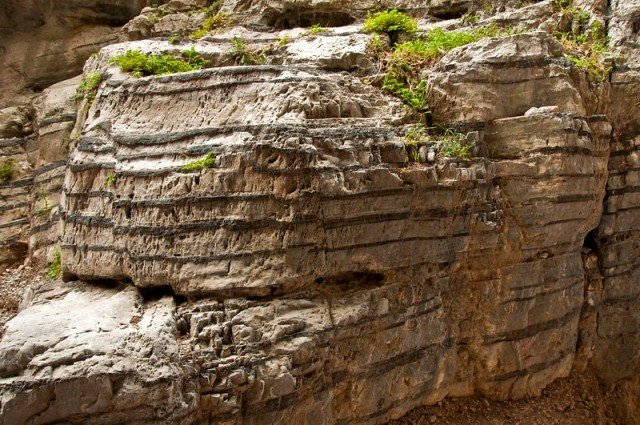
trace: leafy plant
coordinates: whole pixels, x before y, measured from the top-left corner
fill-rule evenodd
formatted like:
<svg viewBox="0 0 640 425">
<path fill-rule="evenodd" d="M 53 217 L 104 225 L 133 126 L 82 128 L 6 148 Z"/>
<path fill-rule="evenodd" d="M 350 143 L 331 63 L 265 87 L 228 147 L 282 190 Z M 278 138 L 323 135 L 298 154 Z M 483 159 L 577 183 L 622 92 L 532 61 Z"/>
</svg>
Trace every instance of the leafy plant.
<svg viewBox="0 0 640 425">
<path fill-rule="evenodd" d="M 3 161 L 2 165 L 0 165 L 0 182 L 6 183 L 12 180 L 15 174 L 15 162 L 12 158 L 8 158 Z"/>
<path fill-rule="evenodd" d="M 168 42 L 173 45 L 174 45 L 180 42 L 180 36 L 176 34 L 173 34 L 169 37 Z"/>
<path fill-rule="evenodd" d="M 404 143 L 411 162 L 420 162 L 420 157 L 419 152 L 420 144 L 426 141 L 428 137 L 425 127 L 421 124 L 417 124 L 409 128 L 405 134 L 404 139 Z"/>
<path fill-rule="evenodd" d="M 215 155 L 212 153 L 208 153 L 206 156 L 198 160 L 193 161 L 186 164 L 181 167 L 181 170 L 185 172 L 191 172 L 200 171 L 206 168 L 212 168 L 215 164 Z"/>
<path fill-rule="evenodd" d="M 127 72 L 131 72 L 134 76 L 138 77 L 154 75 L 160 75 L 183 72 L 201 69 L 207 65 L 208 61 L 205 60 L 192 48 L 182 52 L 182 57 L 178 58 L 171 55 L 162 55 L 148 54 L 144 53 L 139 50 L 129 50 L 122 54 L 111 58 L 110 63 L 119 65 L 121 70 Z"/>
<path fill-rule="evenodd" d="M 401 100 L 409 107 L 419 112 L 424 113 L 430 112 L 428 102 L 429 92 L 427 82 L 423 80 L 420 81 L 412 88 L 412 81 L 404 82 L 396 79 L 390 75 L 386 75 L 383 81 L 383 89 L 399 98 Z"/>
<path fill-rule="evenodd" d="M 102 75 L 98 72 L 94 71 L 84 75 L 80 83 L 76 89 L 76 99 L 78 100 L 86 98 L 90 104 L 95 98 L 96 93 L 100 83 L 102 79 Z"/>
<path fill-rule="evenodd" d="M 231 42 L 231 46 L 230 55 L 238 64 L 243 65 L 251 65 L 262 64 L 265 62 L 266 58 L 264 54 L 248 48 L 246 42 L 242 39 L 238 37 L 233 37 Z"/>
<path fill-rule="evenodd" d="M 55 250 L 52 256 L 52 260 L 48 263 L 47 268 L 47 278 L 51 280 L 58 278 L 61 274 L 62 269 L 61 264 L 61 254 L 59 250 Z"/>
<path fill-rule="evenodd" d="M 115 174 L 116 173 L 110 173 L 106 178 L 104 184 L 105 188 L 109 188 L 115 186 L 116 182 L 117 182 L 117 178 Z"/>
<path fill-rule="evenodd" d="M 403 33 L 412 34 L 416 32 L 418 28 L 416 20 L 406 14 L 395 9 L 385 11 L 376 13 L 367 17 L 363 25 L 363 29 L 370 32 L 375 32 L 391 34 Z"/>
</svg>

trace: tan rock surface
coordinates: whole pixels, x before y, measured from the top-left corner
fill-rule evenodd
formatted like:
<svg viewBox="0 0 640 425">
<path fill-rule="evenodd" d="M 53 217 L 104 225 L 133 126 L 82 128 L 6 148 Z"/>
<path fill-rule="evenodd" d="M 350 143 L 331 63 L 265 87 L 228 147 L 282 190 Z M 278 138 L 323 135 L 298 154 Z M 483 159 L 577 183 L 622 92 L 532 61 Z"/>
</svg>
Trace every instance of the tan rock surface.
<svg viewBox="0 0 640 425">
<path fill-rule="evenodd" d="M 422 70 L 432 89 L 432 120 L 455 127 L 477 141 L 473 160 L 434 157 L 425 144 L 414 163 L 402 137 L 408 125 L 421 118 L 378 87 L 377 66 L 368 53 L 369 35 L 358 31 L 366 1 L 349 8 L 337 1 L 301 2 L 225 1 L 221 8 L 237 14 L 243 25 L 215 32 L 196 42 L 166 40 L 175 27 L 200 25 L 199 3 L 171 1 L 162 17 L 151 7 L 125 29 L 130 38 L 165 37 L 108 45 L 84 69 L 104 75 L 93 103 L 83 102 L 76 114 L 71 81 L 49 88 L 32 109 L 10 109 L 0 114 L 5 154 L 26 165 L 18 179 L 0 187 L 6 197 L 23 180 L 61 204 L 48 217 L 19 223 L 4 241 L 29 233 L 33 260 L 47 258 L 60 237 L 64 278 L 81 280 L 38 288 L 29 307 L 8 323 L 0 347 L 2 419 L 36 423 L 70 419 L 86 423 L 244 423 L 383 423 L 448 396 L 480 395 L 500 401 L 535 396 L 557 379 L 592 367 L 601 379 L 632 389 L 638 373 L 637 224 L 634 165 L 638 158 L 638 110 L 631 105 L 638 88 L 636 2 L 614 2 L 609 29 L 615 49 L 623 54 L 609 81 L 598 84 L 566 60 L 559 43 L 546 32 L 554 12 L 549 1 L 515 8 L 507 2 L 498 4 L 494 20 L 528 25 L 528 33 L 486 39 L 448 52 L 434 68 Z M 193 46 L 212 62 L 206 70 L 137 79 L 109 64 L 110 58 L 129 49 L 174 54 Z M 471 2 L 401 3 L 426 25 L 479 7 Z M 264 65 L 237 66 L 230 52 L 233 36 L 268 54 Z M 184 165 L 214 153 L 214 167 L 184 172 Z M 23 210 L 6 207 L 20 221 L 37 207 L 21 191 Z M 316 22 L 332 28 L 311 37 L 298 27 Z M 601 17 L 602 1 L 582 5 Z M 295 38 L 284 46 L 273 45 L 285 33 Z M 120 286 L 95 286 L 90 282 L 119 281 Z M 437 24 L 458 27 L 461 22 L 453 20 Z M 61 232 L 55 231 L 59 211 Z"/>
</svg>

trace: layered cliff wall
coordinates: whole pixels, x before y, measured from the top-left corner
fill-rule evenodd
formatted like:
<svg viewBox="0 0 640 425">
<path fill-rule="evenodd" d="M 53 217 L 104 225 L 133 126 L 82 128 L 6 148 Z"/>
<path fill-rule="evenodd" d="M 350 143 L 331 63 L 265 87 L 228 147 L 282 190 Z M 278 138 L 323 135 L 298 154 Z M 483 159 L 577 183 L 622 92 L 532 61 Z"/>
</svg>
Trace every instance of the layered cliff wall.
<svg viewBox="0 0 640 425">
<path fill-rule="evenodd" d="M 430 89 L 430 120 L 455 129 L 476 144 L 470 160 L 436 155 L 438 144 L 407 145 L 405 131 L 424 118 L 380 87 L 381 71 L 360 23 L 370 5 L 363 1 L 350 9 L 340 2 L 226 2 L 220 9 L 235 16 L 235 24 L 196 41 L 176 40 L 175 28 L 195 31 L 206 17 L 199 2 L 172 2 L 160 9 L 146 9 L 123 29 L 132 41 L 107 46 L 87 62 L 84 72 L 102 75 L 94 98 L 75 102 L 76 79 L 50 86 L 32 105 L 5 110 L 2 154 L 19 166 L 11 180 L 2 184 L 4 260 L 19 258 L 27 251 L 35 263 L 60 250 L 64 280 L 31 289 L 25 309 L 6 325 L 0 346 L 1 410 L 4 423 L 47 423 L 59 421 L 90 423 L 382 423 L 445 397 L 478 394 L 501 400 L 535 396 L 554 380 L 591 367 L 603 381 L 620 383 L 637 376 L 638 197 L 638 69 L 637 50 L 640 3 L 582 2 L 594 18 L 608 16 L 612 72 L 600 81 L 570 61 L 551 29 L 563 16 L 550 1 L 524 5 L 496 3 L 494 16 L 476 15 L 495 24 L 521 25 L 522 29 L 455 48 L 421 72 Z M 176 54 L 193 46 L 210 64 L 203 70 L 140 79 L 122 71 L 110 59 L 128 50 Z M 463 28 L 479 6 L 471 2 L 405 3 L 403 8 L 421 19 L 421 28 Z M 236 64 L 235 37 L 243 37 L 251 51 L 264 50 L 265 64 Z M 215 159 L 209 168 L 184 167 L 207 156 Z M 316 23 L 331 27 L 315 34 L 298 27 Z"/>
</svg>

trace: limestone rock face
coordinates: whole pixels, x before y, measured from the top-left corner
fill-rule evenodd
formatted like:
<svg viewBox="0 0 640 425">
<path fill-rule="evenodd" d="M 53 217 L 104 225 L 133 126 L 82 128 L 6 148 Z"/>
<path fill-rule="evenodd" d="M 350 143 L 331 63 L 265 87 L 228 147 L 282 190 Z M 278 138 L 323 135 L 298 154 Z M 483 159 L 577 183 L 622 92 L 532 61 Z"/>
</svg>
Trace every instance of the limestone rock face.
<svg viewBox="0 0 640 425">
<path fill-rule="evenodd" d="M 618 52 L 622 53 L 626 59 L 626 66 L 616 70 L 611 77 L 611 115 L 614 125 L 606 200 L 602 219 L 593 239 L 599 262 L 598 277 L 603 284 L 592 286 L 596 301 L 595 309 L 598 313 L 597 324 L 597 341 L 593 351 L 593 361 L 602 376 L 611 382 L 635 376 L 640 365 L 640 335 L 638 325 L 640 321 L 640 311 L 638 282 L 640 278 L 640 198 L 637 193 L 640 186 L 639 157 L 640 143 L 640 54 L 638 29 L 640 25 L 640 1 L 618 1 L 612 3 L 614 13 L 612 19 L 612 40 Z"/>
<path fill-rule="evenodd" d="M 0 11 L 0 60 L 3 64 L 3 71 L 0 77 L 0 84 L 3 88 L 0 98 L 0 107 L 10 103 L 16 104 L 25 90 L 39 91 L 54 83 L 70 78 L 80 73 L 84 61 L 103 46 L 118 41 L 119 27 L 138 14 L 146 4 L 146 0 L 45 1 L 29 0 L 5 0 Z"/>
<path fill-rule="evenodd" d="M 76 78 L 49 87 L 31 106 L 0 111 L 0 150 L 18 166 L 12 180 L 0 184 L 4 212 L 0 226 L 5 245 L 30 249 L 33 261 L 46 259 L 60 242 L 64 279 L 32 290 L 23 309 L 6 327 L 0 346 L 0 415 L 6 423 L 226 423 L 230 424 L 319 423 L 380 424 L 448 396 L 480 395 L 501 400 L 535 396 L 556 379 L 591 366 L 608 382 L 638 377 L 638 199 L 636 195 L 640 116 L 633 104 L 640 90 L 637 31 L 638 1 L 613 2 L 609 29 L 614 50 L 622 54 L 609 80 L 597 83 L 569 61 L 548 27 L 555 12 L 549 0 L 513 9 L 505 2 L 493 21 L 526 24 L 529 32 L 482 40 L 450 51 L 432 68 L 421 71 L 430 88 L 431 114 L 425 118 L 380 88 L 379 65 L 371 55 L 370 36 L 359 29 L 370 2 L 312 1 L 223 1 L 221 7 L 243 23 L 193 41 L 166 39 L 177 28 L 195 29 L 204 20 L 203 2 L 184 0 L 145 10 L 124 29 L 131 41 L 106 46 L 84 68 L 103 76 L 93 101 L 75 102 Z M 111 58 L 130 49 L 175 55 L 192 46 L 209 61 L 208 69 L 138 79 L 109 63 Z M 475 142 L 472 160 L 437 157 L 431 145 L 413 149 L 404 142 L 405 130 L 421 119 L 453 126 Z M 394 2 L 422 19 L 421 25 L 460 26 L 460 15 L 479 6 L 469 1 Z M 235 36 L 246 40 L 248 48 L 267 52 L 264 64 L 239 66 L 232 45 Z M 604 16 L 603 1 L 584 2 L 595 16 Z M 330 28 L 316 36 L 301 28 L 318 23 Z M 186 167 L 205 157 L 214 162 L 199 169 Z M 48 214 L 36 214 L 47 198 Z"/>
</svg>

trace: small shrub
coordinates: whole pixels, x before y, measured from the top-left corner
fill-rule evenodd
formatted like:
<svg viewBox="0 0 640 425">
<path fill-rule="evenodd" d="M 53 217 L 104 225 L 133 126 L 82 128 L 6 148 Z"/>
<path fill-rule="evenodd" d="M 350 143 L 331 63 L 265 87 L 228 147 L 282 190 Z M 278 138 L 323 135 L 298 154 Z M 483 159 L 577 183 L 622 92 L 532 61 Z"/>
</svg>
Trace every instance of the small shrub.
<svg viewBox="0 0 640 425">
<path fill-rule="evenodd" d="M 94 71 L 84 75 L 80 83 L 76 89 L 76 99 L 78 100 L 86 98 L 90 103 L 94 100 L 100 83 L 102 79 L 102 75 L 98 72 Z"/>
<path fill-rule="evenodd" d="M 573 0 L 552 0 L 552 4 L 554 8 L 558 10 L 562 10 L 567 9 L 573 6 Z"/>
<path fill-rule="evenodd" d="M 59 277 L 61 274 L 62 269 L 61 264 L 61 254 L 59 250 L 55 250 L 52 256 L 52 260 L 48 263 L 47 268 L 47 277 L 49 280 L 53 280 Z"/>
<path fill-rule="evenodd" d="M 173 34 L 169 37 L 168 42 L 173 45 L 174 45 L 179 43 L 181 39 L 179 38 L 181 37 L 176 34 Z"/>
<path fill-rule="evenodd" d="M 186 164 L 181 167 L 181 170 L 185 172 L 191 172 L 200 171 L 206 168 L 212 168 L 215 164 L 215 155 L 209 152 L 206 156 L 198 160 L 193 161 Z"/>
<path fill-rule="evenodd" d="M 386 59 L 387 67 L 387 74 L 383 82 L 383 88 L 398 97 L 406 104 L 417 111 L 425 113 L 429 110 L 427 101 L 428 95 L 428 88 L 425 82 L 421 80 L 420 71 L 450 50 L 479 40 L 483 38 L 501 36 L 512 34 L 518 31 L 511 28 L 500 28 L 494 25 L 485 26 L 465 31 L 446 31 L 440 28 L 436 28 L 427 32 L 424 37 L 418 38 L 396 45 L 392 53 L 387 55 Z"/>
<path fill-rule="evenodd" d="M 404 33 L 411 34 L 415 33 L 417 31 L 418 27 L 416 20 L 406 14 L 395 9 L 376 13 L 367 17 L 363 26 L 364 30 L 372 32 L 380 32 L 390 34 Z"/>
<path fill-rule="evenodd" d="M 264 64 L 266 58 L 264 54 L 248 48 L 246 42 L 242 39 L 238 37 L 233 37 L 231 44 L 231 49 L 229 53 L 236 63 L 243 65 L 255 65 Z"/>
<path fill-rule="evenodd" d="M 128 50 L 123 54 L 113 57 L 110 61 L 111 64 L 119 64 L 121 71 L 130 72 L 137 77 L 155 75 L 160 75 L 183 72 L 201 69 L 207 65 L 208 61 L 204 60 L 193 48 L 182 52 L 182 57 L 178 58 L 171 55 L 162 55 L 146 54 L 138 50 Z"/>
<path fill-rule="evenodd" d="M 0 183 L 6 183 L 12 180 L 15 174 L 15 163 L 13 158 L 9 158 L 3 161 L 2 165 L 0 165 Z"/>
<path fill-rule="evenodd" d="M 109 188 L 115 186 L 116 182 L 117 182 L 117 178 L 115 174 L 116 173 L 110 173 L 106 178 L 104 184 L 105 188 Z"/>
</svg>

